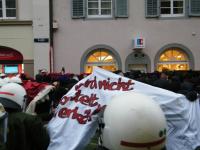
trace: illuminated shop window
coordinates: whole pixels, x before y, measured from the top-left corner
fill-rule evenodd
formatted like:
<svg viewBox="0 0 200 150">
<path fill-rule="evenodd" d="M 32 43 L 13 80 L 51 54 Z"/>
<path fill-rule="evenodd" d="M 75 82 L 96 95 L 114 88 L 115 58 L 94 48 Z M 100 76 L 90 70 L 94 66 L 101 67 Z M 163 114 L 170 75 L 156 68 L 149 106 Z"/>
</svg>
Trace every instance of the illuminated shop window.
<svg viewBox="0 0 200 150">
<path fill-rule="evenodd" d="M 160 56 L 159 61 L 157 65 L 157 70 L 159 71 L 163 71 L 164 69 L 171 70 L 189 70 L 189 62 L 187 54 L 180 50 L 176 48 L 174 48 L 169 49 L 163 52 Z"/>
<path fill-rule="evenodd" d="M 93 67 L 97 66 L 106 70 L 112 71 L 116 71 L 118 68 L 117 63 L 115 59 L 111 53 L 110 54 L 107 50 L 101 49 L 97 49 L 99 50 L 96 50 L 91 53 L 90 54 L 87 59 L 85 66 L 85 72 L 87 73 L 91 73 L 93 71 Z"/>
<path fill-rule="evenodd" d="M 19 72 L 18 69 L 18 65 L 5 65 L 5 70 L 4 70 L 6 74 L 10 74 L 13 73 L 17 74 Z"/>
</svg>

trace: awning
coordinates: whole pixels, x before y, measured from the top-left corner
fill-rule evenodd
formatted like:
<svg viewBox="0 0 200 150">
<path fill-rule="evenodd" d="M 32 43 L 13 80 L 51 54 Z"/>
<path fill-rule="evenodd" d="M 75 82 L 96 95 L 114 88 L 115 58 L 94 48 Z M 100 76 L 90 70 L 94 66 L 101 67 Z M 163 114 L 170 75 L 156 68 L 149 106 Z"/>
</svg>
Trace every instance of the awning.
<svg viewBox="0 0 200 150">
<path fill-rule="evenodd" d="M 23 62 L 23 55 L 21 53 L 14 49 L 6 47 L 0 47 L 0 64 L 22 64 Z"/>
</svg>

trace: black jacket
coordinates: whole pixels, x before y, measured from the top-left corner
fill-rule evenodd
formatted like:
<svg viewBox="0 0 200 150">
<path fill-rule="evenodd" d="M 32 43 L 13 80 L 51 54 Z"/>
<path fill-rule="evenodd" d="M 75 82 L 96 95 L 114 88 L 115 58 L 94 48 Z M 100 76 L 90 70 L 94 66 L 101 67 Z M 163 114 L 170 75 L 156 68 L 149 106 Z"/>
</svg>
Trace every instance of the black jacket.
<svg viewBox="0 0 200 150">
<path fill-rule="evenodd" d="M 30 115 L 20 112 L 16 113 L 9 113 L 8 118 L 8 134 L 6 146 L 6 150 L 46 150 L 48 146 L 49 142 L 49 137 L 45 128 L 43 127 L 41 119 L 39 117 Z"/>
</svg>

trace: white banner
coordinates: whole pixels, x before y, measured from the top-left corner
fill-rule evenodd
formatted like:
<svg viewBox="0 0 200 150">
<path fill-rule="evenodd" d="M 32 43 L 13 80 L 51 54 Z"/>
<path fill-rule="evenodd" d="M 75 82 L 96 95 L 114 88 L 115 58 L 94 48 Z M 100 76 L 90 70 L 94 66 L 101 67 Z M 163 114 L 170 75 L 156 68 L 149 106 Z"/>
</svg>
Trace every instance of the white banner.
<svg viewBox="0 0 200 150">
<path fill-rule="evenodd" d="M 161 107 L 164 112 L 167 122 L 168 129 L 167 130 L 167 150 L 194 150 L 195 146 L 200 145 L 200 116 L 199 99 L 195 102 L 189 102 L 183 95 L 174 93 L 166 90 L 155 87 L 124 77 L 117 75 L 99 68 L 95 68 L 92 74 L 80 81 L 62 98 L 54 116 L 48 125 L 48 129 L 50 136 L 51 141 L 48 150 L 82 150 L 89 142 L 91 138 L 95 133 L 98 126 L 98 113 L 101 109 L 105 107 L 108 102 L 114 95 L 118 95 L 131 90 L 147 95 L 154 99 Z"/>
</svg>

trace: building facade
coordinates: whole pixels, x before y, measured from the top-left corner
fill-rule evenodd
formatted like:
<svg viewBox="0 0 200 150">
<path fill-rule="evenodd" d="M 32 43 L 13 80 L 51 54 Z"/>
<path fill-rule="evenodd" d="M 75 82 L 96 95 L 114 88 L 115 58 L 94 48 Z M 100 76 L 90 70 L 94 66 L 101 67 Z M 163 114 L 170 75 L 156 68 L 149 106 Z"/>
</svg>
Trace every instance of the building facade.
<svg viewBox="0 0 200 150">
<path fill-rule="evenodd" d="M 24 0 L 18 0 L 18 2 L 17 2 L 13 0 L 1 0 L 0 3 L 0 72 L 9 73 L 15 73 L 19 72 L 26 71 L 32 74 L 33 70 L 33 57 L 32 30 L 32 6 L 31 2 Z M 28 13 L 23 13 L 25 12 L 30 12 Z"/>
<path fill-rule="evenodd" d="M 85 72 L 90 73 L 95 65 L 111 71 L 118 70 L 126 71 L 135 70 L 140 70 L 144 72 L 152 72 L 156 70 L 161 71 L 166 68 L 172 70 L 200 70 L 200 58 L 199 48 L 200 36 L 200 0 L 57 0 L 0 0 L 0 73 L 16 73 L 25 72 L 32 76 L 36 75 L 39 69 L 45 69 L 50 72 L 59 72 L 64 67 L 66 72 L 79 73 Z"/>
<path fill-rule="evenodd" d="M 53 33 L 54 67 L 54 71 L 59 72 L 64 65 L 66 71 L 76 73 L 86 72 L 90 73 L 95 65 L 112 71 L 117 70 L 127 71 L 134 70 L 140 70 L 144 72 L 151 72 L 156 70 L 161 71 L 164 69 L 177 70 L 187 70 L 191 69 L 196 70 L 200 70 L 200 44 L 200 0 L 61 0 L 57 1 L 53 1 L 53 20 L 57 24 Z"/>
<path fill-rule="evenodd" d="M 38 69 L 44 68 L 50 71 L 50 57 L 49 53 L 50 49 L 50 27 L 49 18 L 50 14 L 49 0 L 0 0 L 0 73 L 16 74 L 19 73 L 26 73 L 32 77 L 36 74 Z"/>
</svg>

